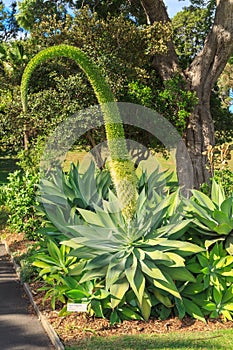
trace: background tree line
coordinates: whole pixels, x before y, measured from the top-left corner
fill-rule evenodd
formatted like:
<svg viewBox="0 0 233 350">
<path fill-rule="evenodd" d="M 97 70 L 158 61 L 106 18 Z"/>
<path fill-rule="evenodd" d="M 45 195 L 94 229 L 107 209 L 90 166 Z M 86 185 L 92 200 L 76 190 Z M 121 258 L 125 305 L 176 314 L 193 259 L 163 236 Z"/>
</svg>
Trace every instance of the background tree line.
<svg viewBox="0 0 233 350">
<path fill-rule="evenodd" d="M 170 22 L 164 2 L 160 0 L 142 1 L 65 1 L 26 0 L 18 2 L 18 12 L 14 1 L 9 11 L 0 1 L 0 114 L 0 143 L 1 153 L 16 153 L 25 149 L 37 151 L 42 140 L 55 128 L 57 124 L 79 109 L 83 109 L 96 103 L 95 97 L 84 75 L 80 72 L 75 64 L 65 59 L 53 60 L 46 66 L 41 66 L 34 75 L 30 88 L 29 113 L 23 115 L 21 107 L 19 85 L 23 70 L 31 57 L 45 47 L 61 43 L 66 43 L 79 47 L 91 57 L 102 69 L 118 101 L 125 101 L 141 104 L 153 109 L 165 116 L 179 131 L 185 140 L 194 166 L 196 187 L 208 180 L 210 175 L 206 168 L 207 159 L 205 154 L 207 147 L 217 142 L 232 141 L 232 115 L 229 111 L 229 91 L 231 87 L 231 58 L 233 41 L 232 37 L 233 27 L 229 17 L 233 10 L 233 0 L 211 1 L 192 0 L 191 5 L 180 12 Z M 127 129 L 128 136 L 153 147 L 158 147 L 158 143 L 142 131 Z M 83 138 L 82 145 L 95 145 L 103 135 L 103 130 L 93 130 Z M 182 180 L 184 170 L 178 160 L 178 173 Z M 219 32 L 219 23 L 224 30 Z M 18 39 L 20 30 L 22 39 Z"/>
</svg>

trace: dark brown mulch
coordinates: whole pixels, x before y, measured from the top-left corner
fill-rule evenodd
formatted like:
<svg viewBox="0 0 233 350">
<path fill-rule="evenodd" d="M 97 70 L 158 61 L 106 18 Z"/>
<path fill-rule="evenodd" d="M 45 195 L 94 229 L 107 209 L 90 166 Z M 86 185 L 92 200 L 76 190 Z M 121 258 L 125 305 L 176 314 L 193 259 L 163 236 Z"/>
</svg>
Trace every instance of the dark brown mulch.
<svg viewBox="0 0 233 350">
<path fill-rule="evenodd" d="M 57 311 L 53 311 L 49 301 L 43 302 L 44 292 L 38 291 L 38 289 L 42 286 L 41 282 L 32 282 L 30 285 L 34 299 L 40 310 L 46 317 L 53 327 L 65 345 L 71 345 L 77 342 L 78 340 L 95 336 L 103 336 L 105 337 L 114 335 L 116 336 L 142 334 L 162 334 L 174 331 L 178 332 L 197 331 L 203 331 L 203 332 L 221 329 L 226 329 L 233 328 L 233 322 L 224 322 L 221 320 L 208 320 L 207 324 L 189 317 L 185 317 L 182 321 L 176 317 L 164 321 L 152 319 L 147 322 L 141 321 L 124 321 L 123 323 L 112 326 L 110 326 L 108 320 L 91 317 L 82 313 L 73 313 L 63 317 L 57 316 L 62 306 L 58 305 Z M 8 234 L 5 238 L 11 252 L 25 253 L 28 246 L 33 242 L 25 240 L 23 234 Z"/>
</svg>

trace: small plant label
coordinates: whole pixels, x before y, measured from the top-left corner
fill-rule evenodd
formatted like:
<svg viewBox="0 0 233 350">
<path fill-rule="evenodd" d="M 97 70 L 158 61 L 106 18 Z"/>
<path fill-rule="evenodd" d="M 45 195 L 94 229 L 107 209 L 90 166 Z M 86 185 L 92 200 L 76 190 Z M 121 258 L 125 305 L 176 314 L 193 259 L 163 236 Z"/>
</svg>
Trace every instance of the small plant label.
<svg viewBox="0 0 233 350">
<path fill-rule="evenodd" d="M 87 312 L 87 304 L 71 303 L 67 303 L 67 311 L 70 312 Z"/>
</svg>

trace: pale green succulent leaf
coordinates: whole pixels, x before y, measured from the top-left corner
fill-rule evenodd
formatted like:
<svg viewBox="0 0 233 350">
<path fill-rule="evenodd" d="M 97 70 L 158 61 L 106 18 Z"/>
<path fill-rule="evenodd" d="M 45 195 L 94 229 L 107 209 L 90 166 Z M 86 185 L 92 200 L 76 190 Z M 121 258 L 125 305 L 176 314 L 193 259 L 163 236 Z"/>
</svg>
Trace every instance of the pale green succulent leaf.
<svg viewBox="0 0 233 350">
<path fill-rule="evenodd" d="M 118 306 L 122 299 L 125 295 L 129 288 L 129 283 L 126 278 L 122 278 L 124 279 L 120 279 L 110 286 L 110 293 L 113 297 L 111 299 L 111 306 L 113 309 Z"/>
<path fill-rule="evenodd" d="M 142 303 L 141 301 L 140 309 L 144 319 L 145 319 L 147 322 L 149 318 L 151 313 L 151 306 L 152 306 L 150 298 L 148 293 L 145 292 L 142 298 Z"/>
<path fill-rule="evenodd" d="M 200 204 L 202 206 L 212 211 L 216 209 L 216 207 L 212 201 L 208 196 L 201 192 L 197 190 L 192 190 L 192 193 L 194 197 Z"/>
<path fill-rule="evenodd" d="M 106 268 L 101 268 L 103 269 L 95 269 L 88 271 L 86 271 L 82 277 L 79 282 L 81 284 L 85 282 L 95 280 L 93 279 L 101 278 L 105 277 L 106 273 Z"/>
<path fill-rule="evenodd" d="M 137 259 L 134 254 L 131 254 L 128 258 L 126 262 L 125 273 L 127 279 L 138 300 L 140 305 L 142 304 L 142 300 L 145 289 L 145 278 L 137 261 Z"/>
<path fill-rule="evenodd" d="M 215 180 L 213 179 L 212 183 L 211 194 L 211 198 L 214 203 L 215 203 L 219 208 L 225 199 L 225 194 L 223 189 L 221 185 L 217 184 Z"/>
<path fill-rule="evenodd" d="M 169 297 L 164 295 L 157 289 L 153 289 L 153 293 L 158 300 L 160 302 L 164 305 L 169 308 L 171 308 L 173 305 L 170 298 Z"/>
<path fill-rule="evenodd" d="M 126 258 L 122 258 L 120 262 L 116 263 L 116 261 L 113 262 L 111 261 L 107 269 L 106 278 L 105 276 L 106 282 L 106 288 L 107 290 L 115 283 L 121 278 L 119 277 L 123 277 L 125 268 L 126 260 Z"/>
</svg>

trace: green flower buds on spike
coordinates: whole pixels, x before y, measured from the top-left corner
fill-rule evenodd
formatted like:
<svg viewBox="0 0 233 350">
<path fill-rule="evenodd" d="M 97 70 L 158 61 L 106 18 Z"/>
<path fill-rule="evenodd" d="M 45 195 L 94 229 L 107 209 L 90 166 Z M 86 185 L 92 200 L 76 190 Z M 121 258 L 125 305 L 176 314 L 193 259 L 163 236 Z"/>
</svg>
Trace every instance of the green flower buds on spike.
<svg viewBox="0 0 233 350">
<path fill-rule="evenodd" d="M 138 193 L 137 192 L 137 177 L 132 162 L 129 157 L 124 135 L 124 131 L 120 114 L 113 94 L 110 88 L 99 69 L 80 49 L 67 45 L 59 45 L 45 49 L 32 58 L 25 69 L 22 79 L 21 86 L 21 94 L 23 110 L 26 114 L 28 101 L 27 102 L 28 88 L 30 78 L 34 70 L 42 63 L 48 59 L 56 57 L 66 57 L 72 59 L 77 63 L 87 76 L 93 88 L 102 110 L 105 123 L 106 136 L 108 141 L 108 145 L 111 159 L 110 166 L 110 171 L 113 183 L 116 189 L 117 195 L 121 204 L 123 214 L 126 220 L 130 221 L 134 215 Z"/>
</svg>

